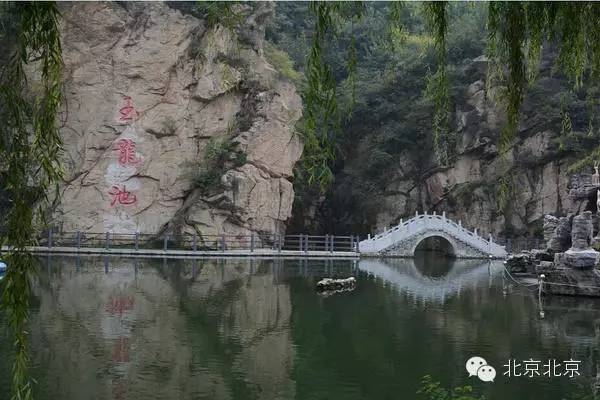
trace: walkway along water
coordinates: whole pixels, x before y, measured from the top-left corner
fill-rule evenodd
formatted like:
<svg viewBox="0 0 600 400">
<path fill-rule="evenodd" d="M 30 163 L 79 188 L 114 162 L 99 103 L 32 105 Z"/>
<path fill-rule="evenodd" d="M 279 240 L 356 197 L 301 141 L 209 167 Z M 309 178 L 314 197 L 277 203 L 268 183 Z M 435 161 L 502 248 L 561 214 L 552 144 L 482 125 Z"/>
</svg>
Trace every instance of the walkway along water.
<svg viewBox="0 0 600 400">
<path fill-rule="evenodd" d="M 37 253 L 63 253 L 162 256 L 265 256 L 348 257 L 368 256 L 383 257 L 414 257 L 416 249 L 425 241 L 432 238 L 445 243 L 451 256 L 458 258 L 492 258 L 501 259 L 507 256 L 506 248 L 495 242 L 491 236 L 487 239 L 480 236 L 477 229 L 471 231 L 463 227 L 460 221 L 458 223 L 446 218 L 445 213 L 440 215 L 434 214 L 416 214 L 414 218 L 405 221 L 401 220 L 399 225 L 359 242 L 359 236 L 313 235 L 300 234 L 294 235 L 262 234 L 240 235 L 201 235 L 197 234 L 163 235 L 135 233 L 113 233 L 55 232 L 51 229 L 38 241 L 40 245 L 30 249 Z"/>
<path fill-rule="evenodd" d="M 169 256 L 267 256 L 346 257 L 370 256 L 381 257 L 413 257 L 418 246 L 431 237 L 445 242 L 451 250 L 451 255 L 457 258 L 505 258 L 507 254 L 506 248 L 493 241 L 491 235 L 487 240 L 479 235 L 477 229 L 471 231 L 463 227 L 460 221 L 457 223 L 445 217 L 445 213 L 439 215 L 424 213 L 406 221 L 401 220 L 399 225 L 359 242 L 359 236 L 313 235 L 300 234 L 294 235 L 262 234 L 240 235 L 200 235 L 194 234 L 162 235 L 135 233 L 113 233 L 55 232 L 51 228 L 45 237 L 39 239 L 40 246 L 30 248 L 33 252 L 44 253 L 115 254 L 120 255 Z"/>
<path fill-rule="evenodd" d="M 184 234 L 175 236 L 169 235 L 157 235 L 137 233 L 131 234 L 110 233 L 56 232 L 49 230 L 46 235 L 38 240 L 39 245 L 29 249 L 35 253 L 82 254 L 91 254 L 132 255 L 154 257 L 162 257 L 166 256 L 179 257 L 231 256 L 236 257 L 315 257 L 354 258 L 358 257 L 358 236 L 312 235 L 301 234 L 297 235 L 258 234 L 246 235 L 198 235 Z M 9 246 L 1 249 L 8 250 Z"/>
</svg>

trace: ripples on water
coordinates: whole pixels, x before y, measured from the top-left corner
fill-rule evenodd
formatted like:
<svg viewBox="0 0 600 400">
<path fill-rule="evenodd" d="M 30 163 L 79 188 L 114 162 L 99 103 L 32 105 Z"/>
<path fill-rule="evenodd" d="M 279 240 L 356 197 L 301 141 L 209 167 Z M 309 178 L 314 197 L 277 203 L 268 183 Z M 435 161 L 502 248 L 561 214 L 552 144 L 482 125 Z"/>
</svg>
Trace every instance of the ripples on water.
<svg viewBox="0 0 600 400">
<path fill-rule="evenodd" d="M 448 387 L 470 384 L 492 400 L 533 399 L 592 399 L 597 368 L 600 331 L 600 302 L 585 299 L 551 298 L 544 300 L 545 318 L 540 320 L 537 296 L 503 279 L 502 266 L 496 263 L 447 261 L 437 259 L 384 261 L 372 259 L 357 261 L 282 260 L 175 260 L 53 257 L 41 259 L 35 283 L 30 330 L 36 399 L 374 399 L 416 399 L 421 377 L 428 373 Z M 533 359 L 581 360 L 583 379 L 553 378 L 503 378 L 503 365 L 510 359 Z M 354 274 L 358 279 L 357 290 L 325 297 L 314 292 L 315 281 L 326 276 L 346 277 Z M 495 384 L 484 384 L 466 374 L 463 363 L 473 355 L 482 356 L 499 371 Z M 0 314 L 0 388 L 10 386 L 10 339 Z M 0 390 L 0 399 L 9 399 L 8 390 Z"/>
</svg>

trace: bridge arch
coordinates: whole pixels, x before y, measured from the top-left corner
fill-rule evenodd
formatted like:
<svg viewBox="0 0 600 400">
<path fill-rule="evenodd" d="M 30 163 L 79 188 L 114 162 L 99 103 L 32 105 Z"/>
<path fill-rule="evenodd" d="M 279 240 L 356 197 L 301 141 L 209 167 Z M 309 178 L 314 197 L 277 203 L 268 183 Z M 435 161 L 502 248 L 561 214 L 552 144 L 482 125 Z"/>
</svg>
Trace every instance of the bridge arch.
<svg viewBox="0 0 600 400">
<path fill-rule="evenodd" d="M 439 255 L 451 258 L 455 258 L 457 254 L 456 245 L 453 239 L 441 232 L 436 232 L 426 236 L 415 242 L 415 245 L 411 252 L 415 255 L 425 252 L 437 253 Z"/>
</svg>

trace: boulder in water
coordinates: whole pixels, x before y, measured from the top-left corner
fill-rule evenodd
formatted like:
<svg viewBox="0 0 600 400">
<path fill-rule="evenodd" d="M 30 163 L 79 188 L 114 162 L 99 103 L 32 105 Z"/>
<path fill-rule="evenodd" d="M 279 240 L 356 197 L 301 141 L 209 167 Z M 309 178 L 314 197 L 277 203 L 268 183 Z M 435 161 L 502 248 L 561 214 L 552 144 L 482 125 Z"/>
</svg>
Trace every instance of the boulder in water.
<svg viewBox="0 0 600 400">
<path fill-rule="evenodd" d="M 535 272 L 536 260 L 534 255 L 531 252 L 526 251 L 516 254 L 509 256 L 506 262 L 507 267 L 510 273 L 531 273 Z"/>
<path fill-rule="evenodd" d="M 325 291 L 347 289 L 353 289 L 356 285 L 356 280 L 353 276 L 345 279 L 339 279 L 325 278 L 321 280 L 317 283 L 316 287 L 318 291 Z"/>
</svg>

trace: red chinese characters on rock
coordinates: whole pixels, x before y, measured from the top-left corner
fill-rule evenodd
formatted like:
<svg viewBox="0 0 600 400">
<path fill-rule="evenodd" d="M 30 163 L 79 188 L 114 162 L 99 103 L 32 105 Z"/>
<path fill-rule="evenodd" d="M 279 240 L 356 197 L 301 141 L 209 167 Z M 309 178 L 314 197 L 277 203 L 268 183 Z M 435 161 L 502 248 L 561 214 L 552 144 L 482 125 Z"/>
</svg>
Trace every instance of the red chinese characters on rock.
<svg viewBox="0 0 600 400">
<path fill-rule="evenodd" d="M 113 149 L 119 152 L 118 160 L 119 164 L 123 166 L 140 164 L 139 163 L 141 160 L 136 155 L 136 145 L 133 140 L 128 138 L 124 138 L 117 141 L 114 146 Z"/>
<path fill-rule="evenodd" d="M 112 361 L 118 363 L 123 363 L 131 361 L 129 356 L 130 350 L 130 339 L 127 337 L 119 337 L 113 348 L 112 355 Z"/>
<path fill-rule="evenodd" d="M 124 185 L 122 189 L 117 186 L 113 186 L 111 190 L 107 193 L 113 197 L 111 204 L 112 207 L 116 204 L 129 205 L 137 203 L 137 197 L 133 194 L 131 192 L 127 191 Z"/>
<path fill-rule="evenodd" d="M 137 118 L 138 114 L 133 105 L 132 97 L 128 96 L 124 96 L 125 106 L 121 107 L 119 110 L 120 115 L 119 120 L 119 121 L 124 122 L 130 122 Z"/>
<path fill-rule="evenodd" d="M 128 311 L 132 310 L 134 305 L 134 301 L 133 297 L 127 296 L 128 297 L 120 296 L 121 297 L 111 298 L 110 303 L 106 307 L 106 311 L 114 315 L 116 314 L 121 315 Z"/>
<path fill-rule="evenodd" d="M 112 196 L 110 206 L 121 205 L 131 205 L 137 203 L 137 196 L 126 189 L 125 182 L 128 180 L 123 178 L 125 173 L 130 172 L 129 170 L 123 171 L 119 171 L 114 175 L 114 163 L 109 168 L 109 174 L 119 180 L 110 179 L 111 188 L 107 193 Z M 117 162 L 121 167 L 130 166 L 137 166 L 142 162 L 141 157 L 136 152 L 136 142 L 130 137 L 126 137 L 117 140 L 114 144 L 112 148 L 117 154 Z M 128 124 L 132 123 L 140 116 L 133 105 L 133 99 L 129 96 L 124 96 L 123 100 L 125 103 L 119 110 L 118 122 L 122 122 Z M 127 136 L 131 136 L 131 131 L 135 129 L 130 125 L 127 129 Z"/>
<path fill-rule="evenodd" d="M 127 392 L 126 384 L 122 381 L 123 378 L 119 378 L 113 382 L 112 390 L 113 394 L 113 398 L 116 400 L 123 400 L 126 398 L 125 396 Z"/>
</svg>

